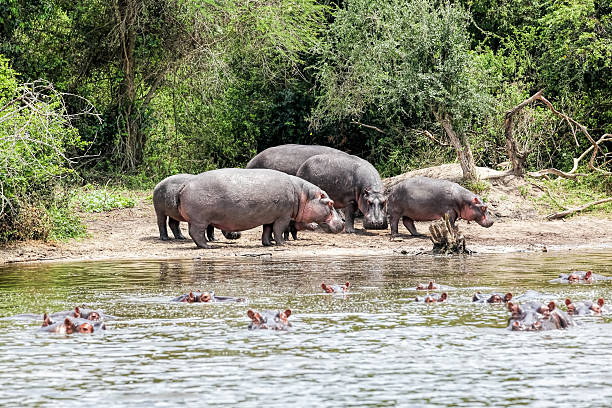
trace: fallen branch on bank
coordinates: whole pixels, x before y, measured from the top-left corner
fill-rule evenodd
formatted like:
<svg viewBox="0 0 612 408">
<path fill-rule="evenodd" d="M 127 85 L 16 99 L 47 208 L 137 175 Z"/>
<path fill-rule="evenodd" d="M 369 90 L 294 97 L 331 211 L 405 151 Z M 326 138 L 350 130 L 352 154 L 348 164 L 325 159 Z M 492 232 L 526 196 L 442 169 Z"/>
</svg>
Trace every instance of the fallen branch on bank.
<svg viewBox="0 0 612 408">
<path fill-rule="evenodd" d="M 561 219 L 571 214 L 582 211 L 590 207 L 608 202 L 612 202 L 612 197 L 608 198 L 591 202 L 579 207 L 575 208 L 570 208 L 566 210 L 546 216 L 547 220 Z"/>
</svg>

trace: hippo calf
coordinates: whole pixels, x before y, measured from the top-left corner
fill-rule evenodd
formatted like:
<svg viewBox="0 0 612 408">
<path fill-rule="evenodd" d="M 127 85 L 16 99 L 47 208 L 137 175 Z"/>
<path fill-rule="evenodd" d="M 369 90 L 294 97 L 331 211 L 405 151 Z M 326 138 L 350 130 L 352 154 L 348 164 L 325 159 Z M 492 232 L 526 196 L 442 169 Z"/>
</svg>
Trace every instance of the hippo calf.
<svg viewBox="0 0 612 408">
<path fill-rule="evenodd" d="M 178 174 L 166 178 L 157 184 L 153 192 L 153 203 L 157 218 L 157 222 L 161 240 L 170 240 L 167 231 L 166 222 L 167 222 L 175 238 L 181 240 L 187 239 L 183 235 L 180 229 L 180 222 L 185 220 L 178 211 L 178 195 L 184 184 L 194 178 L 196 175 L 188 174 Z M 222 231 L 223 235 L 228 239 L 236 239 L 240 238 L 241 234 L 237 232 L 232 232 Z M 207 230 L 208 241 L 215 241 L 214 231 L 214 227 L 209 226 Z"/>
<path fill-rule="evenodd" d="M 345 225 L 334 208 L 334 203 L 322 189 L 302 179 L 278 171 L 265 169 L 238 169 L 230 168 L 209 171 L 195 176 L 183 186 L 179 193 L 178 209 L 182 218 L 188 222 L 190 235 L 198 247 L 209 248 L 205 234 L 208 227 L 212 226 L 227 231 L 242 231 L 263 225 L 262 242 L 264 246 L 272 245 L 272 231 L 277 245 L 284 245 L 283 232 L 287 229 L 292 219 L 299 223 L 315 222 L 321 225 L 325 224 L 333 233 L 341 232 Z"/>
<path fill-rule="evenodd" d="M 547 304 L 536 302 L 527 302 L 520 306 L 511 302 L 508 303 L 508 309 L 511 313 L 509 320 L 509 328 L 514 331 L 535 331 L 559 329 L 564 329 L 575 324 L 570 316 L 556 307 L 555 303 L 551 301 Z"/>
<path fill-rule="evenodd" d="M 345 208 L 345 232 L 354 234 L 354 213 L 359 209 L 364 215 L 363 225 L 365 229 L 387 229 L 386 208 L 387 198 L 384 193 L 382 181 L 378 172 L 370 163 L 356 156 L 345 154 L 320 154 L 311 157 L 302 164 L 295 175 L 320 187 L 329 194 L 337 209 Z"/>
<path fill-rule="evenodd" d="M 389 190 L 387 210 L 391 227 L 391 234 L 394 236 L 398 235 L 398 226 L 400 218 L 413 236 L 419 236 L 413 221 L 431 221 L 443 218 L 448 213 L 449 220 L 453 226 L 457 219 L 464 219 L 468 221 L 475 221 L 480 225 L 487 228 L 493 225 L 493 221 L 488 217 L 487 208 L 480 197 L 456 183 L 445 180 L 422 177 L 415 177 L 403 181 L 395 185 Z"/>
<path fill-rule="evenodd" d="M 322 289 L 327 293 L 334 293 L 343 294 L 347 292 L 348 292 L 350 283 L 348 281 L 343 285 L 327 285 L 323 282 L 321 285 Z"/>
<path fill-rule="evenodd" d="M 239 298 L 224 296 L 216 296 L 214 292 L 192 291 L 187 294 L 183 294 L 171 300 L 173 302 L 196 303 L 205 303 L 228 302 L 243 302 L 245 298 Z"/>
<path fill-rule="evenodd" d="M 479 303 L 506 303 L 510 301 L 513 297 L 512 293 L 509 292 L 504 295 L 499 293 L 487 294 L 483 294 L 478 292 L 473 295 L 472 301 Z"/>
<path fill-rule="evenodd" d="M 290 309 L 286 309 L 285 311 L 272 311 L 270 310 L 259 312 L 248 310 L 247 314 L 251 321 L 248 327 L 251 330 L 263 329 L 276 330 L 287 330 L 291 327 L 291 323 L 288 321 L 288 317 L 292 314 Z"/>
</svg>

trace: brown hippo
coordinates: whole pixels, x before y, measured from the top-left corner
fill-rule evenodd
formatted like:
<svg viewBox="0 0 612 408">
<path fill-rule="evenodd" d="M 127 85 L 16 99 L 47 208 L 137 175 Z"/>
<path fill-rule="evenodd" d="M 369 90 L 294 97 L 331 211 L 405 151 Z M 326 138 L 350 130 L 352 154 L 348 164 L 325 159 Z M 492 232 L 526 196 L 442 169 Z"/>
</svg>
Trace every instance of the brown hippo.
<svg viewBox="0 0 612 408">
<path fill-rule="evenodd" d="M 181 221 L 185 221 L 178 211 L 178 193 L 185 183 L 191 180 L 196 175 L 188 174 L 178 174 L 166 178 L 156 185 L 153 192 L 153 203 L 157 218 L 157 222 L 161 240 L 169 240 L 166 225 L 166 220 L 176 239 L 182 240 L 186 239 L 182 234 L 179 225 Z M 227 239 L 236 239 L 240 238 L 241 234 L 236 232 L 221 231 Z M 207 230 L 208 241 L 215 241 L 214 231 L 214 227 L 209 226 Z"/>
<path fill-rule="evenodd" d="M 178 207 L 181 217 L 189 223 L 189 233 L 198 247 L 209 248 L 205 234 L 206 229 L 211 226 L 227 231 L 242 231 L 263 225 L 262 242 L 264 246 L 272 245 L 272 231 L 277 245 L 284 245 L 283 233 L 288 227 L 291 220 L 301 223 L 315 222 L 328 228 L 335 233 L 342 231 L 344 224 L 334 208 L 334 203 L 322 189 L 302 179 L 278 171 L 265 169 L 243 169 L 230 168 L 211 171 L 199 174 L 186 183 L 180 191 Z"/>
<path fill-rule="evenodd" d="M 443 218 L 447 213 L 452 226 L 459 217 L 468 221 L 475 221 L 483 227 L 490 227 L 493 223 L 487 213 L 487 207 L 478 196 L 456 183 L 445 180 L 422 177 L 414 177 L 394 185 L 389 191 L 387 211 L 392 235 L 398 235 L 398 226 L 400 218 L 412 235 L 419 236 L 413 221 L 431 221 Z"/>
</svg>

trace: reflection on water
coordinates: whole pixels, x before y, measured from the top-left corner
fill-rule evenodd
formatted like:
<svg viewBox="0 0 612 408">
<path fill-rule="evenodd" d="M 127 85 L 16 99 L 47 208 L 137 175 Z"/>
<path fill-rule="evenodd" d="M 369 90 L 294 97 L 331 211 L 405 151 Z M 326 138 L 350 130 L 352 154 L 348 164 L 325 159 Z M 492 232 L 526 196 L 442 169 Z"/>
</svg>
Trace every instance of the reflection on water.
<svg viewBox="0 0 612 408">
<path fill-rule="evenodd" d="M 100 262 L 0 268 L 0 318 L 17 314 L 64 310 L 85 303 L 120 318 L 107 322 L 107 332 L 101 335 L 53 335 L 36 333 L 39 321 L 0 319 L 0 406 L 103 404 L 110 406 L 174 406 L 181 404 L 260 406 L 311 406 L 476 406 L 480 405 L 607 406 L 612 398 L 612 380 L 608 373 L 612 355 L 612 317 L 582 318 L 582 325 L 563 331 L 519 333 L 506 331 L 508 313 L 503 306 L 471 303 L 475 290 L 523 293 L 530 289 L 539 290 L 543 298 L 593 300 L 602 296 L 612 303 L 612 281 L 580 286 L 549 283 L 550 279 L 574 269 L 588 269 L 612 277 L 611 254 L 607 253 L 523 254 L 445 258 L 412 257 L 334 258 L 295 262 L 257 259 L 178 261 Z M 292 332 L 248 331 L 247 309 L 291 309 Z M 248 303 L 206 304 L 172 304 L 168 300 L 184 292 L 201 289 L 214 291 L 216 295 L 248 297 Z M 431 280 L 453 287 L 447 303 L 430 305 L 413 302 L 416 285 Z M 320 283 L 351 282 L 350 296 L 323 295 Z"/>
</svg>

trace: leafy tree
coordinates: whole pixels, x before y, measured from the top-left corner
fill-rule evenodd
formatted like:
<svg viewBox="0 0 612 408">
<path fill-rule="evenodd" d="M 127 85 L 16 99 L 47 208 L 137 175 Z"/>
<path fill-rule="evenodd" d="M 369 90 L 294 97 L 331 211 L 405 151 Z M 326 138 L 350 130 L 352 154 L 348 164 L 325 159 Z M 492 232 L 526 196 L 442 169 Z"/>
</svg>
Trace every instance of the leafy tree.
<svg viewBox="0 0 612 408">
<path fill-rule="evenodd" d="M 460 160 L 466 178 L 475 179 L 475 168 L 467 133 L 477 119 L 488 112 L 491 99 L 486 86 L 488 81 L 478 68 L 470 47 L 470 37 L 467 30 L 468 15 L 461 7 L 448 3 L 436 4 L 423 0 L 403 0 L 383 1 L 349 0 L 345 9 L 338 10 L 321 50 L 321 59 L 317 66 L 320 88 L 317 107 L 311 120 L 314 127 L 331 122 L 347 122 L 362 123 L 362 118 L 368 117 L 385 129 L 426 127 L 433 122 L 437 123 L 449 138 Z"/>
</svg>

